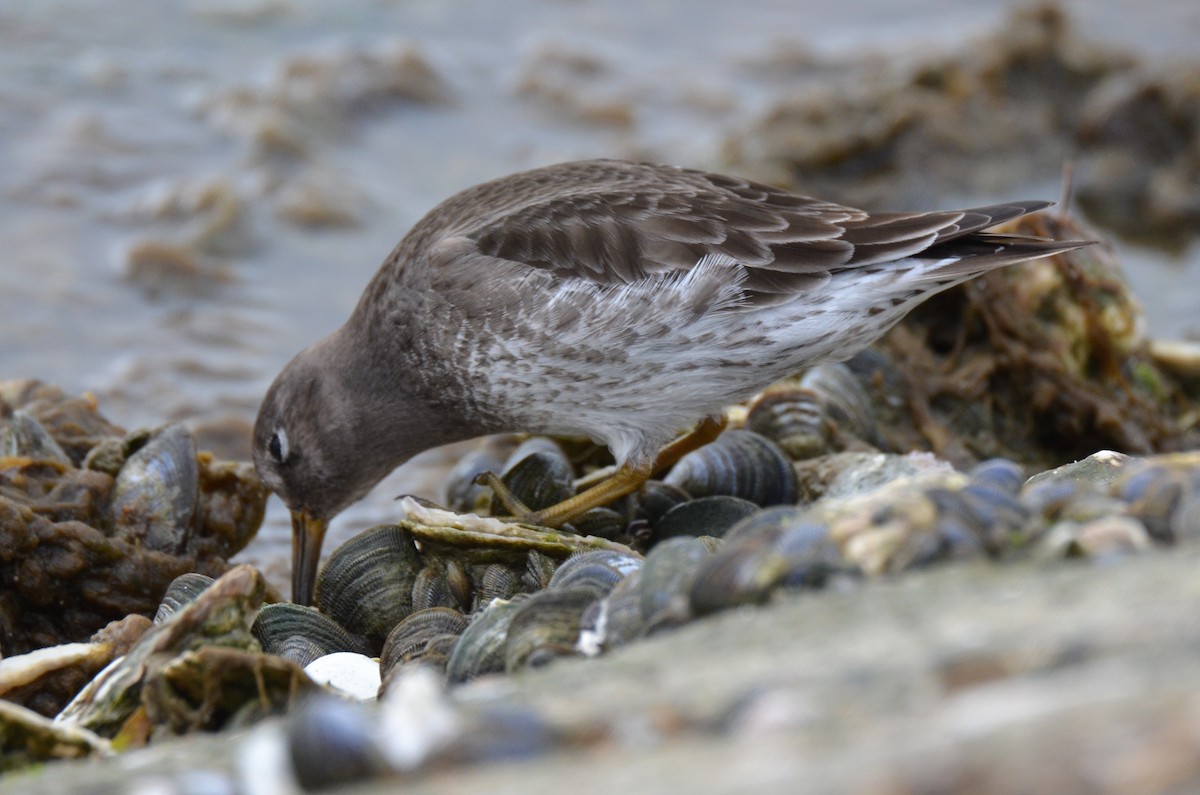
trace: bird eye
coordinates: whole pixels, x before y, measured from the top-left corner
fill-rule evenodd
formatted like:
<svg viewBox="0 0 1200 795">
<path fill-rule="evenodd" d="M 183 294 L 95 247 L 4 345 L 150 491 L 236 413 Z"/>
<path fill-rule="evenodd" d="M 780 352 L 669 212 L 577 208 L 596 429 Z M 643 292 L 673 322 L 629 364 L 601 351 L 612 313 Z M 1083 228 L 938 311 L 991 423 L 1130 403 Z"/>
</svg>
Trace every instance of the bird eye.
<svg viewBox="0 0 1200 795">
<path fill-rule="evenodd" d="M 272 436 L 268 444 L 268 450 L 272 457 L 277 463 L 282 464 L 287 460 L 289 451 L 286 432 L 281 427 Z"/>
</svg>

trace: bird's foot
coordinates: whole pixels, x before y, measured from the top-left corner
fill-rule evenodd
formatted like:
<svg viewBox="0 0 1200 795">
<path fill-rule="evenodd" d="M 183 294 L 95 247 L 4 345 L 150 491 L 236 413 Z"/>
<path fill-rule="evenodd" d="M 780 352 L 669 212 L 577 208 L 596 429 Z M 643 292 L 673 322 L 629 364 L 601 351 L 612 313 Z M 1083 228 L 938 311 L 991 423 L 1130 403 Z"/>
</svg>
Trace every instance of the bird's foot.
<svg viewBox="0 0 1200 795">
<path fill-rule="evenodd" d="M 498 518 L 557 530 L 595 507 L 606 505 L 619 498 L 640 490 L 653 473 L 667 469 L 685 454 L 714 440 L 726 426 L 726 418 L 722 415 L 704 419 L 691 431 L 662 449 L 654 461 L 639 466 L 621 465 L 612 475 L 586 490 L 556 504 L 536 511 L 529 508 L 514 496 L 495 473 L 486 472 L 476 477 L 476 483 L 492 488 L 494 498 L 509 515 Z"/>
<path fill-rule="evenodd" d="M 527 507 L 515 496 L 511 492 L 496 473 L 488 471 L 480 474 L 474 479 L 476 484 L 490 488 L 493 493 L 493 503 L 498 502 L 507 514 L 494 517 L 502 520 L 534 525 L 540 525 L 537 512 Z"/>
<path fill-rule="evenodd" d="M 476 482 L 492 488 L 494 497 L 509 514 L 502 519 L 558 530 L 593 508 L 608 504 L 616 499 L 639 490 L 651 474 L 649 467 L 635 468 L 623 465 L 610 477 L 598 484 L 557 504 L 535 511 L 525 506 L 504 486 L 499 477 L 492 473 L 485 473 L 479 476 Z"/>
</svg>

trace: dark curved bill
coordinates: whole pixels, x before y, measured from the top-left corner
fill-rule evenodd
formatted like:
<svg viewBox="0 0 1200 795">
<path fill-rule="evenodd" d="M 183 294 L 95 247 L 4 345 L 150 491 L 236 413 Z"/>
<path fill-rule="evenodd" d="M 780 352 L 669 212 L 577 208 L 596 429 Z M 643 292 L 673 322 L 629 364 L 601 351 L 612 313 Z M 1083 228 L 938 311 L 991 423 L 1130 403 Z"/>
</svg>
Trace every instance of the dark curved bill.
<svg viewBox="0 0 1200 795">
<path fill-rule="evenodd" d="M 312 516 L 305 510 L 291 511 L 293 536 L 292 541 L 293 562 L 292 583 L 292 598 L 294 603 L 304 605 L 312 605 L 318 564 L 327 523 L 322 519 Z"/>
</svg>

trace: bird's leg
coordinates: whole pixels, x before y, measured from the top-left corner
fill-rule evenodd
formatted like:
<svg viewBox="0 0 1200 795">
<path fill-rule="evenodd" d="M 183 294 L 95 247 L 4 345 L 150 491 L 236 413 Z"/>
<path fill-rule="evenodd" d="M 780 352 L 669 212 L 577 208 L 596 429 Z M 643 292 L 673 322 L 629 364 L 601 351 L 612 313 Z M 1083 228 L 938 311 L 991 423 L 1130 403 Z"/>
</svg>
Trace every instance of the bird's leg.
<svg viewBox="0 0 1200 795">
<path fill-rule="evenodd" d="M 716 440 L 729 423 L 725 414 L 705 417 L 688 433 L 676 439 L 661 449 L 651 469 L 650 475 L 656 475 L 668 469 L 685 455 Z"/>
<path fill-rule="evenodd" d="M 627 464 L 620 466 L 611 477 L 592 487 L 563 501 L 534 513 L 529 518 L 530 523 L 543 527 L 557 528 L 577 518 L 591 509 L 606 504 L 640 489 L 653 473 L 653 466 L 646 465 L 635 467 Z"/>
<path fill-rule="evenodd" d="M 535 513 L 514 496 L 496 473 L 488 471 L 479 474 L 475 479 L 475 484 L 490 488 L 493 493 L 493 499 L 500 502 L 508 516 L 519 521 L 528 523 Z M 495 516 L 495 510 L 491 513 Z"/>
<path fill-rule="evenodd" d="M 626 464 L 619 467 L 613 475 L 594 486 L 566 500 L 539 511 L 531 511 L 513 497 L 494 474 L 487 472 L 480 481 L 493 488 L 493 493 L 512 517 L 520 521 L 544 527 L 557 528 L 577 518 L 591 509 L 608 503 L 639 490 L 651 476 L 668 468 L 686 454 L 715 440 L 726 426 L 727 419 L 723 416 L 705 418 L 693 430 L 664 447 L 652 463 L 636 466 Z"/>
</svg>

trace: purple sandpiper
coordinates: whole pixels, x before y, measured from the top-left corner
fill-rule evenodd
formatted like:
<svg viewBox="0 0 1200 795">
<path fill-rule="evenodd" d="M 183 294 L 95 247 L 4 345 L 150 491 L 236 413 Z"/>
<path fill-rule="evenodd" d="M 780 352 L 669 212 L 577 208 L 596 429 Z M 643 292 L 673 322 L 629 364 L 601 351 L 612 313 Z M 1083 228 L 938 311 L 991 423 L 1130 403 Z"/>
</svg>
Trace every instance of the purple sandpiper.
<svg viewBox="0 0 1200 795">
<path fill-rule="evenodd" d="M 293 522 L 293 600 L 309 604 L 326 523 L 408 458 L 431 447 L 493 433 L 518 431 L 591 437 L 609 447 L 618 465 L 614 476 L 564 502 L 519 518 L 549 527 L 559 527 L 587 510 L 638 490 L 649 476 L 720 433 L 723 408 L 812 363 L 845 359 L 867 346 L 927 297 L 991 269 L 1088 245 L 982 231 L 1052 204 L 1046 201 L 1022 201 L 964 210 L 873 214 L 734 177 L 652 164 L 593 159 L 530 170 L 469 188 L 445 201 L 420 220 L 387 257 L 344 326 L 291 359 L 266 394 L 254 431 L 254 460 L 264 481 L 287 503 Z M 672 442 L 672 437 L 697 421 L 694 431 Z"/>
</svg>

